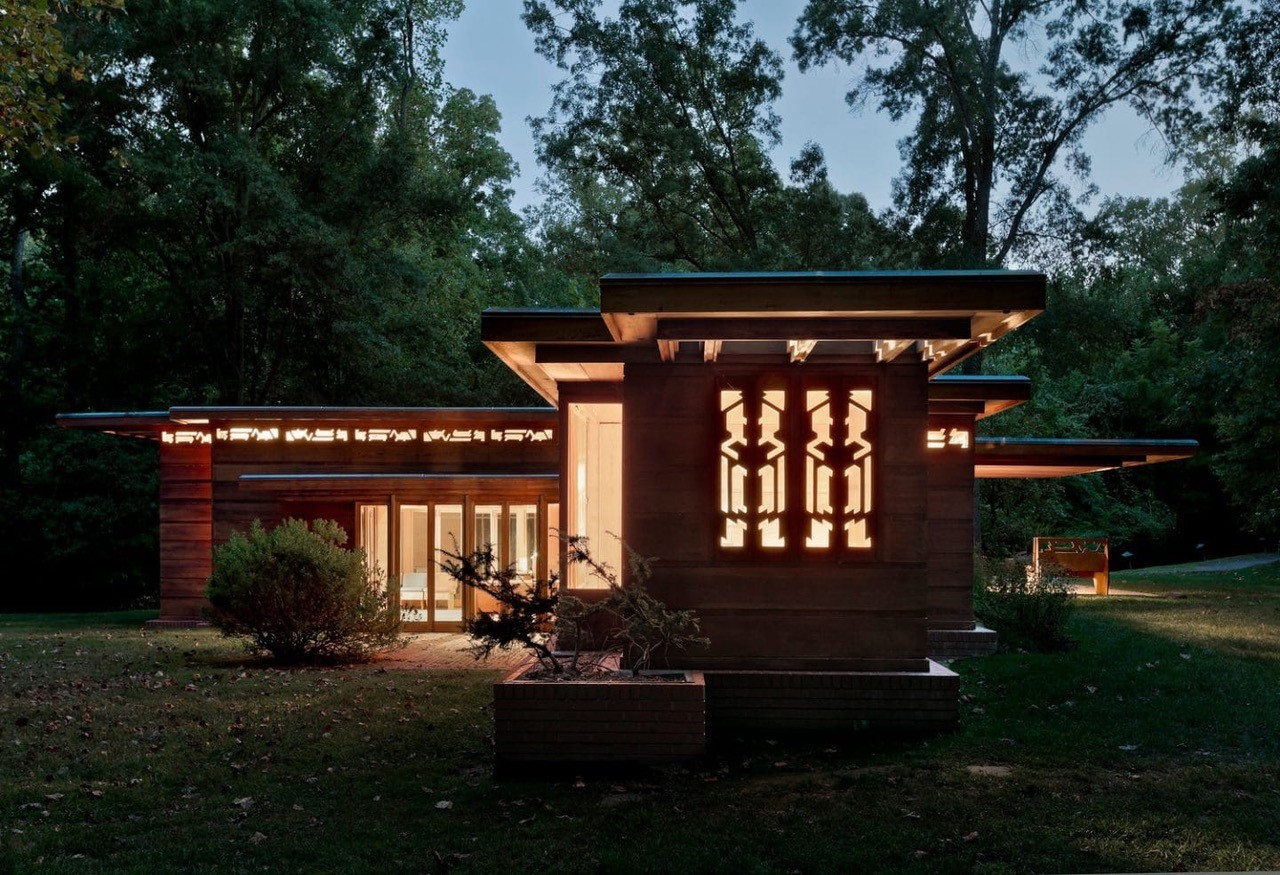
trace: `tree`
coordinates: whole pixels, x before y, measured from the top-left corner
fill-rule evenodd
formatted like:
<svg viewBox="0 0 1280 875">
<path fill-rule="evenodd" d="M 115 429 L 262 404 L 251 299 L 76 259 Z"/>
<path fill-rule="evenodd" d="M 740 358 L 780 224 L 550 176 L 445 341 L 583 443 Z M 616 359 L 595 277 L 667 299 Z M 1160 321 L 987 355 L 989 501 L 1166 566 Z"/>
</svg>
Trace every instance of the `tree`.
<svg viewBox="0 0 1280 875">
<path fill-rule="evenodd" d="M 867 66 L 858 84 L 846 96 L 851 107 L 873 98 L 895 121 L 918 115 L 914 131 L 899 144 L 906 167 L 895 188 L 896 205 L 909 216 L 921 217 L 946 200 L 963 204 L 962 260 L 970 268 L 1002 263 L 1034 231 L 1039 208 L 1070 208 L 1070 197 L 1059 169 L 1086 176 L 1090 160 L 1080 146 L 1084 132 L 1110 108 L 1126 102 L 1152 122 L 1176 148 L 1183 125 L 1194 115 L 1193 94 L 1223 28 L 1234 18 L 1230 0 L 1164 0 L 1152 3 L 1121 3 L 1109 0 L 1000 0 L 939 3 L 934 0 L 882 0 L 865 4 L 842 0 L 809 0 L 791 41 L 802 70 L 835 61 Z M 1033 50 L 1045 60 L 1035 72 L 1018 69 L 1015 59 Z"/>
<path fill-rule="evenodd" d="M 0 155 L 12 159 L 21 148 L 39 156 L 55 150 L 64 144 L 56 129 L 64 98 L 58 89 L 60 79 L 65 76 L 74 79 L 82 78 L 84 58 L 71 55 L 65 46 L 63 26 L 67 19 L 121 8 L 122 0 L 28 0 L 7 5 L 0 17 L 0 125 Z"/>
<path fill-rule="evenodd" d="M 778 141 L 778 119 L 770 104 L 781 94 L 781 59 L 753 36 L 751 24 L 735 21 L 736 0 L 623 0 L 614 20 L 600 17 L 598 0 L 526 0 L 524 17 L 540 53 L 570 74 L 555 87 L 551 114 L 535 122 L 540 158 L 559 182 L 559 194 L 586 206 L 601 198 L 616 216 L 615 229 L 636 241 L 643 256 L 708 270 L 736 257 L 749 258 L 762 247 L 763 203 L 779 186 L 766 152 Z M 556 19 L 556 11 L 567 17 L 565 25 Z"/>
<path fill-rule="evenodd" d="M 499 116 L 491 98 L 445 84 L 437 50 L 461 0 L 300 0 L 193 0 L 181 3 L 133 0 L 128 14 L 78 17 L 63 32 L 67 54 L 85 60 L 82 78 L 63 76 L 61 127 L 68 144 L 55 155 L 20 152 L 0 165 L 0 230 L 9 289 L 0 304 L 0 366 L 5 370 L 0 412 L 0 562 L 37 550 L 51 579 L 78 579 L 85 567 L 117 567 L 126 557 L 144 557 L 136 579 L 155 580 L 146 550 L 104 548 L 105 538 L 59 536 L 102 519 L 98 505 L 128 507 L 130 519 L 154 518 L 154 492 L 144 477 L 99 477 L 99 471 L 146 469 L 148 453 L 105 438 L 100 456 L 52 424 L 56 411 L 160 408 L 183 403 L 527 404 L 535 397 L 479 344 L 478 315 L 487 305 L 576 304 L 577 287 L 548 268 L 509 205 L 511 161 L 498 142 Z M 77 478 L 101 491 L 85 498 L 68 487 Z M 13 600 L 59 590 L 16 586 Z"/>
<path fill-rule="evenodd" d="M 538 51 L 569 74 L 555 88 L 551 113 L 535 121 L 540 160 L 548 170 L 541 227 L 553 255 L 576 275 L 595 276 L 604 271 L 854 268 L 872 265 L 885 247 L 884 230 L 862 197 L 837 193 L 828 181 L 822 149 L 808 143 L 792 165 L 791 185 L 786 184 L 768 155 L 780 139 L 773 104 L 781 93 L 782 59 L 754 36 L 751 24 L 737 19 L 737 0 L 623 0 L 614 18 L 602 17 L 599 0 L 526 0 L 524 20 L 535 36 Z"/>
</svg>

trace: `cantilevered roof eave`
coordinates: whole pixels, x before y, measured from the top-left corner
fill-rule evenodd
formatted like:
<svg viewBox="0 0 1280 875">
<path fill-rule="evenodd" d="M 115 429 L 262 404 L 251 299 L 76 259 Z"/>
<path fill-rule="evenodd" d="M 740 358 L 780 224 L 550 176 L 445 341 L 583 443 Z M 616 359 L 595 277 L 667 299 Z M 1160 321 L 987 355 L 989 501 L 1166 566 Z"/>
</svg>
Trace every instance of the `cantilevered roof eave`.
<svg viewBox="0 0 1280 875">
<path fill-rule="evenodd" d="M 976 418 L 983 419 L 1024 403 L 1031 398 L 1032 381 L 1026 376 L 985 375 L 956 375 L 946 374 L 933 377 L 928 384 L 928 395 L 931 409 L 954 402 L 971 403 L 977 409 Z"/>
<path fill-rule="evenodd" d="M 59 427 L 66 428 L 98 431 L 111 434 L 157 440 L 164 429 L 173 425 L 167 411 L 134 411 L 130 412 L 86 412 L 57 414 L 54 421 Z"/>
<path fill-rule="evenodd" d="M 1181 439 L 1081 439 L 979 437 L 975 441 L 974 461 L 976 477 L 982 479 L 1013 479 L 1062 477 L 1186 459 L 1195 455 L 1199 446 L 1198 441 Z"/>
</svg>

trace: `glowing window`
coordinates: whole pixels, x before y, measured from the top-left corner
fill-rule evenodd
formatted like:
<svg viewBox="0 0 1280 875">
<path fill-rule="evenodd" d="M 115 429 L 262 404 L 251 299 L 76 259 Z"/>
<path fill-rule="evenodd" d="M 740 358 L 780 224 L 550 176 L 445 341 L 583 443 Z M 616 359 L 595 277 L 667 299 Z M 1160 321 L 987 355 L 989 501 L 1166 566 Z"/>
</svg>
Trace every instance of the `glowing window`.
<svg viewBox="0 0 1280 875">
<path fill-rule="evenodd" d="M 724 552 L 764 556 L 827 552 L 866 554 L 873 546 L 873 487 L 874 425 L 872 388 L 833 378 L 806 380 L 768 377 L 726 380 L 718 392 L 720 434 L 717 465 L 717 500 L 720 522 L 718 545 Z"/>
</svg>

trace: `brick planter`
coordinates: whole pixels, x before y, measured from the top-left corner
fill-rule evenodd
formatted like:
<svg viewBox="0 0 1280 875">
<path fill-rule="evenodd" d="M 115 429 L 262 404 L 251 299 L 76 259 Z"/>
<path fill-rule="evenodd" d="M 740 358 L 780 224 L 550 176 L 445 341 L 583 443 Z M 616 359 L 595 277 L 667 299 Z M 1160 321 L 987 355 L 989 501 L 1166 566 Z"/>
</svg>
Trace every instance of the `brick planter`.
<svg viewBox="0 0 1280 875">
<path fill-rule="evenodd" d="M 704 676 L 699 672 L 683 672 L 686 682 L 643 682 L 604 677 L 573 681 L 545 681 L 520 679 L 530 666 L 525 663 L 494 685 L 495 750 L 498 764 L 598 763 L 606 764 L 667 762 L 698 757 L 706 751 L 706 701 Z"/>
</svg>

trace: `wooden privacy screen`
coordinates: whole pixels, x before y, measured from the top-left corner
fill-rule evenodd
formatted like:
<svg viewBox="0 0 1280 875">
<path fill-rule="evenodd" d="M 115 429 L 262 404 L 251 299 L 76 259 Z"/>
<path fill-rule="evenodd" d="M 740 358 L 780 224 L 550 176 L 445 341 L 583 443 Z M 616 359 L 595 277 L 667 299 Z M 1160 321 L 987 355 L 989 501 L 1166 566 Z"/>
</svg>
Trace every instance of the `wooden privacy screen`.
<svg viewBox="0 0 1280 875">
<path fill-rule="evenodd" d="M 1038 574 L 1042 563 L 1059 565 L 1073 576 L 1093 578 L 1096 595 L 1107 595 L 1109 590 L 1109 544 L 1106 538 L 1085 539 L 1076 538 L 1035 537 L 1033 541 L 1034 568 Z"/>
<path fill-rule="evenodd" d="M 722 380 L 717 390 L 721 438 L 717 449 L 719 534 L 718 546 L 722 553 L 783 556 L 805 553 L 868 553 L 872 547 L 873 390 L 867 385 L 839 379 L 802 379 L 766 376 Z"/>
</svg>

